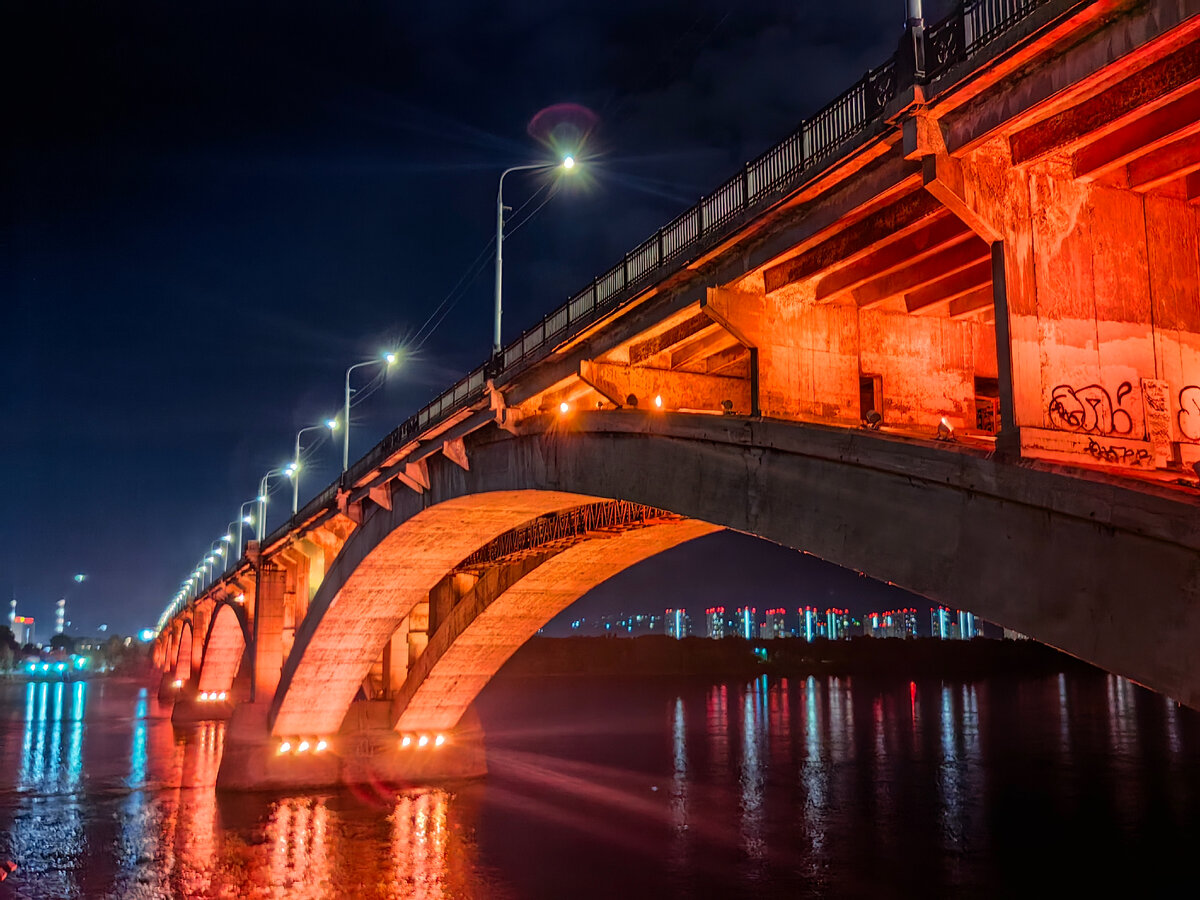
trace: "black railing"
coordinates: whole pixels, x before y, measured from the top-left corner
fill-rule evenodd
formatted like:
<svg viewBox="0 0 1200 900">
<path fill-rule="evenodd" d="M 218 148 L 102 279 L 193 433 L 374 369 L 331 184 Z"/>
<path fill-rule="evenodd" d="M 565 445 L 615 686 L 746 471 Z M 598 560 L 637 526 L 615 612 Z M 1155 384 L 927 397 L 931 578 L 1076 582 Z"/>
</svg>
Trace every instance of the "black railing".
<svg viewBox="0 0 1200 900">
<path fill-rule="evenodd" d="M 498 378 L 510 376 L 588 326 L 601 315 L 615 309 L 717 243 L 719 239 L 840 158 L 879 117 L 898 91 L 898 71 L 912 71 L 911 58 L 906 67 L 900 50 L 880 66 L 867 72 L 855 85 L 805 121 L 792 134 L 754 160 L 712 193 L 641 243 L 614 266 L 503 349 L 496 372 L 486 362 L 398 426 L 292 520 L 269 536 L 269 543 L 282 538 L 295 524 L 316 515 L 331 500 L 339 485 L 353 485 L 407 443 L 456 412 L 481 399 L 489 371 Z M 927 81 L 934 79 L 958 63 L 966 61 L 1040 7 L 1057 0 L 963 0 L 949 16 L 925 28 Z"/>
</svg>

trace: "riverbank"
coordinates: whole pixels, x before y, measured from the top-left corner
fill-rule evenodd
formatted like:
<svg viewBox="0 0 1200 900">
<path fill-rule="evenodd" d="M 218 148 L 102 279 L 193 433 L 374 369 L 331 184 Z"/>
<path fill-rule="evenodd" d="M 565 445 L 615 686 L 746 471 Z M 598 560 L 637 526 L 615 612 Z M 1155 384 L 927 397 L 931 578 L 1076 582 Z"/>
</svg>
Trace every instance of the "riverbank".
<svg viewBox="0 0 1200 900">
<path fill-rule="evenodd" d="M 734 638 L 715 640 L 694 637 L 677 640 L 660 635 L 629 638 L 583 637 L 530 639 L 509 661 L 496 677 L 527 677 L 600 674 L 625 675 L 693 675 L 752 676 L 757 674 L 804 675 L 882 674 L 912 676 L 978 677 L 1005 673 L 1031 674 L 1093 668 L 1088 664 L 1035 641 L 1008 641 L 978 638 L 969 642 L 920 638 L 907 640 L 862 638 L 840 641 L 819 640 L 809 643 L 797 638 L 751 641 Z"/>
</svg>

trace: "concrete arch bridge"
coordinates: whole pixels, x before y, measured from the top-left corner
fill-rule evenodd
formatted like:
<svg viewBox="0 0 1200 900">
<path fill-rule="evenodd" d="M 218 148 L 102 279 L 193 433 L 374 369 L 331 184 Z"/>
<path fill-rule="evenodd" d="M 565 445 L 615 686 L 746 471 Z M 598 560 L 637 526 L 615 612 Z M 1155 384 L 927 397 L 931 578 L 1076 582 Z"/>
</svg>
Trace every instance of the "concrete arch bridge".
<svg viewBox="0 0 1200 900">
<path fill-rule="evenodd" d="M 912 22 L 898 53 L 504 349 L 395 430 L 262 544 L 256 542 L 206 591 L 167 608 L 155 651 L 178 718 L 230 716 L 221 785 L 264 786 L 389 778 L 412 780 L 483 771 L 482 738 L 471 725 L 470 702 L 512 651 L 582 593 L 633 563 L 723 527 L 755 534 L 978 614 L 1200 708 L 1200 387 L 1200 7 L 1191 0 L 968 0 L 939 23 Z"/>
</svg>

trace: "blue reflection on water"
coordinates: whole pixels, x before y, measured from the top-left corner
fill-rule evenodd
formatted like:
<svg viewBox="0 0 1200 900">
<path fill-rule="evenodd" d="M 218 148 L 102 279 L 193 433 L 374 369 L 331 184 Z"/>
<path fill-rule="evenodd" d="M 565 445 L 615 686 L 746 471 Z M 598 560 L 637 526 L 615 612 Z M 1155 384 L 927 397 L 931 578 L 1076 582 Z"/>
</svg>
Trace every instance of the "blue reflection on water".
<svg viewBox="0 0 1200 900">
<path fill-rule="evenodd" d="M 135 718 L 133 740 L 131 754 L 130 773 L 126 783 L 131 787 L 141 786 L 145 781 L 147 765 L 147 725 L 146 718 L 148 711 L 148 700 L 147 689 L 143 687 L 139 691 L 134 714 Z"/>
<path fill-rule="evenodd" d="M 83 725 L 86 696 L 86 682 L 77 682 L 70 686 L 65 683 L 31 683 L 26 686 L 21 764 L 18 781 L 18 790 L 51 793 L 75 789 L 81 780 Z M 67 739 L 67 752 L 65 762 L 62 753 L 64 723 L 70 723 Z"/>
</svg>

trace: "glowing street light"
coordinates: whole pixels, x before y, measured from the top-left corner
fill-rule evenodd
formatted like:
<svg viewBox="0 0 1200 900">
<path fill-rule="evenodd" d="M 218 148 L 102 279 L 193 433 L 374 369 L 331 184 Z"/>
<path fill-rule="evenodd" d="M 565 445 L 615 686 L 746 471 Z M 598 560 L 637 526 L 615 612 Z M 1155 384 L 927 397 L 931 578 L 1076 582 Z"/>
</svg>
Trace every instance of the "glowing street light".
<svg viewBox="0 0 1200 900">
<path fill-rule="evenodd" d="M 293 472 L 286 468 L 270 469 L 260 480 L 259 493 L 257 498 L 258 506 L 258 512 L 256 528 L 256 539 L 261 542 L 265 534 L 267 493 L 269 481 L 272 477 L 291 476 Z"/>
<path fill-rule="evenodd" d="M 346 369 L 345 382 L 344 409 L 342 422 L 344 426 L 343 443 L 343 472 L 347 471 L 349 455 L 350 415 L 351 398 L 350 375 L 356 369 L 368 366 L 382 364 L 389 368 L 398 361 L 398 353 L 389 351 L 383 354 L 380 358 L 357 363 Z M 333 427 L 326 425 L 333 431 Z"/>
<path fill-rule="evenodd" d="M 298 510 L 298 495 L 299 473 L 301 468 L 300 457 L 300 439 L 303 433 L 324 428 L 329 430 L 331 434 L 337 429 L 337 420 L 330 418 L 320 425 L 305 426 L 297 432 L 295 440 L 293 460 L 291 466 L 292 472 L 291 476 L 293 487 L 292 515 L 296 514 Z"/>
<path fill-rule="evenodd" d="M 500 176 L 497 194 L 497 222 L 495 268 L 495 302 L 493 340 L 493 357 L 498 357 L 501 351 L 502 281 L 503 264 L 504 216 L 505 208 L 503 200 L 503 189 L 504 179 L 509 173 L 526 170 L 542 170 L 552 168 L 560 168 L 570 173 L 576 166 L 576 161 L 573 156 L 567 155 L 558 163 L 542 163 L 521 165 L 508 168 Z"/>
</svg>

